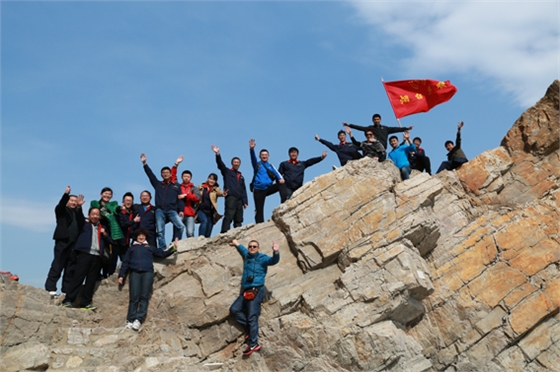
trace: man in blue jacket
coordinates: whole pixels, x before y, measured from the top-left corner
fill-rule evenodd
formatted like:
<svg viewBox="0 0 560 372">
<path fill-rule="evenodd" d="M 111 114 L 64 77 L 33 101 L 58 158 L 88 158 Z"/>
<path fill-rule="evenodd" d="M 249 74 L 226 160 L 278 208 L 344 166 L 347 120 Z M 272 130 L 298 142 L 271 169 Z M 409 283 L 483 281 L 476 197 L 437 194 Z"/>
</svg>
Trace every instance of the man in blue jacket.
<svg viewBox="0 0 560 372">
<path fill-rule="evenodd" d="M 328 154 L 325 150 L 320 157 L 316 157 L 303 161 L 298 161 L 299 150 L 292 146 L 288 151 L 289 157 L 290 159 L 281 163 L 278 170 L 285 180 L 287 192 L 285 199 L 280 201 L 283 202 L 291 197 L 293 193 L 303 185 L 304 177 L 304 172 L 306 168 L 318 163 L 324 159 Z"/>
<path fill-rule="evenodd" d="M 274 241 L 272 245 L 273 253 L 272 257 L 259 252 L 259 243 L 255 240 L 251 240 L 247 248 L 234 239 L 230 244 L 236 247 L 243 259 L 243 273 L 241 281 L 242 292 L 240 295 L 230 307 L 230 312 L 237 321 L 239 323 L 245 327 L 247 341 L 248 345 L 242 355 L 248 356 L 254 352 L 259 351 L 261 347 L 258 342 L 258 319 L 260 312 L 261 304 L 264 298 L 264 285 L 268 267 L 277 264 L 280 259 L 278 242 Z"/>
<path fill-rule="evenodd" d="M 258 223 L 264 222 L 264 206 L 266 197 L 279 191 L 281 200 L 286 200 L 287 191 L 284 178 L 280 174 L 268 161 L 269 157 L 269 153 L 266 149 L 262 149 L 259 154 L 260 161 L 257 161 L 254 149 L 256 145 L 255 139 L 250 139 L 250 152 L 254 175 L 251 185 L 251 190 L 253 194 L 255 205 L 255 222 Z"/>
<path fill-rule="evenodd" d="M 225 198 L 225 203 L 224 216 L 222 222 L 221 233 L 227 232 L 230 228 L 231 223 L 233 220 L 233 228 L 242 226 L 244 209 L 246 209 L 248 205 L 248 200 L 245 183 L 245 179 L 239 169 L 242 161 L 237 157 L 232 158 L 231 163 L 232 167 L 228 168 L 222 160 L 218 146 L 212 145 L 212 149 L 216 155 L 216 160 L 217 166 L 221 173 L 224 180 L 224 192 L 228 192 Z"/>
<path fill-rule="evenodd" d="M 184 202 L 178 198 L 181 193 L 180 185 L 172 181 L 172 173 L 170 167 L 163 167 L 161 170 L 162 181 L 158 180 L 148 165 L 146 155 L 142 152 L 141 159 L 145 171 L 155 191 L 155 204 L 156 210 L 155 214 L 156 220 L 156 228 L 158 248 L 162 249 L 166 249 L 165 236 L 165 227 L 166 221 L 170 221 L 174 225 L 176 233 L 176 237 L 183 237 L 185 227 L 178 212 L 184 209 Z M 184 159 L 181 155 L 177 160 L 174 166 L 176 168 L 178 164 Z"/>
<path fill-rule="evenodd" d="M 403 180 L 409 179 L 411 170 L 410 164 L 408 160 L 408 153 L 416 151 L 415 145 L 410 142 L 410 135 L 407 131 L 403 133 L 403 140 L 405 143 L 399 146 L 399 142 L 397 136 L 391 136 L 389 142 L 393 149 L 388 155 L 388 156 L 400 170 L 401 176 Z"/>
<path fill-rule="evenodd" d="M 334 144 L 326 140 L 322 139 L 315 133 L 315 139 L 326 146 L 331 150 L 336 153 L 339 159 L 341 166 L 344 166 L 348 161 L 353 160 L 359 159 L 363 156 L 358 152 L 358 148 L 352 143 L 346 141 L 346 134 L 344 130 L 340 130 L 337 135 L 339 140 L 339 144 Z"/>
</svg>

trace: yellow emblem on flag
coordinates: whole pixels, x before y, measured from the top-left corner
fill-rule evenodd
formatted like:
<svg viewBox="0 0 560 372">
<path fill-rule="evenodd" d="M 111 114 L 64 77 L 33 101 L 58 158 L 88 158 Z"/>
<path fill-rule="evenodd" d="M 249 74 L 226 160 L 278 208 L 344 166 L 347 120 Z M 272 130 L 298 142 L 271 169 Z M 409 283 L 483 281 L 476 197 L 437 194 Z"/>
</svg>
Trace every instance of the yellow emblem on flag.
<svg viewBox="0 0 560 372">
<path fill-rule="evenodd" d="M 436 89 L 441 89 L 446 87 L 446 83 L 444 82 L 438 82 L 436 86 L 438 88 Z"/>
<path fill-rule="evenodd" d="M 419 100 L 423 99 L 423 95 L 419 93 L 418 93 L 414 96 Z"/>
<path fill-rule="evenodd" d="M 408 96 L 409 95 L 403 95 L 405 96 L 400 96 L 400 102 L 401 104 L 410 102 L 410 100 Z"/>
</svg>

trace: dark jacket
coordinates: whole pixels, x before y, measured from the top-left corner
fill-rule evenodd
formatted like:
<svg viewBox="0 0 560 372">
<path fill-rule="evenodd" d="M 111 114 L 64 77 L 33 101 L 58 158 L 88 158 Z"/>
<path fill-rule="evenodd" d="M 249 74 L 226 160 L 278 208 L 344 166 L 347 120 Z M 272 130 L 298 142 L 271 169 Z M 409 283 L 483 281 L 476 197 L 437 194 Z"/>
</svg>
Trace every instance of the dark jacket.
<svg viewBox="0 0 560 372">
<path fill-rule="evenodd" d="M 448 152 L 447 157 L 449 161 L 464 162 L 468 161 L 465 154 L 461 148 L 461 141 L 460 130 L 458 130 L 457 133 L 456 140 L 454 148 L 450 151 Z"/>
<path fill-rule="evenodd" d="M 174 251 L 170 249 L 166 251 L 154 247 L 147 244 L 141 244 L 137 242 L 134 242 L 127 251 L 119 273 L 119 277 L 124 277 L 128 270 L 139 272 L 154 272 L 153 261 L 154 261 L 153 257 L 155 256 L 163 258 L 170 256 Z"/>
<path fill-rule="evenodd" d="M 134 216 L 139 215 L 141 219 L 141 222 L 135 224 L 132 229 L 133 231 L 140 228 L 148 230 L 149 234 L 148 239 L 155 238 L 156 234 L 156 226 L 155 211 L 155 207 L 151 204 L 144 209 L 144 206 L 141 204 L 134 204 L 133 207 L 134 212 Z"/>
<path fill-rule="evenodd" d="M 182 200 L 178 199 L 178 195 L 181 193 L 180 185 L 175 182 L 169 182 L 159 181 L 147 164 L 145 164 L 144 169 L 155 191 L 155 205 L 157 209 L 180 211 L 184 210 L 184 204 Z"/>
<path fill-rule="evenodd" d="M 323 139 L 320 139 L 319 142 L 323 144 L 336 153 L 342 166 L 344 166 L 348 161 L 362 158 L 362 155 L 358 152 L 358 148 L 353 144 L 348 142 L 343 144 L 342 143 L 337 145 Z"/>
<path fill-rule="evenodd" d="M 78 226 L 78 232 L 82 229 L 85 220 L 82 209 L 79 205 L 74 209 L 68 208 L 67 204 L 70 198 L 70 194 L 64 193 L 61 199 L 55 209 L 56 225 L 53 237 L 54 240 L 63 240 L 69 238 L 69 233 L 68 228 L 73 220 L 71 219 L 76 219 Z"/>
<path fill-rule="evenodd" d="M 243 268 L 243 272 L 241 284 L 243 289 L 246 289 L 254 287 L 263 287 L 268 267 L 277 264 L 280 259 L 280 253 L 276 253 L 271 257 L 265 254 L 259 252 L 255 254 L 251 255 L 245 246 L 238 244 L 237 249 L 244 261 Z M 253 278 L 253 281 L 248 280 L 249 276 Z"/>
<path fill-rule="evenodd" d="M 408 129 L 404 127 L 388 127 L 383 125 L 377 126 L 373 125 L 369 126 L 361 126 L 353 124 L 349 124 L 348 126 L 353 129 L 359 130 L 361 131 L 372 130 L 374 134 L 376 139 L 382 144 L 385 149 L 387 149 L 387 143 L 389 134 L 397 133 L 406 131 Z"/>
<path fill-rule="evenodd" d="M 352 135 L 351 139 L 354 144 L 362 150 L 364 156 L 367 156 L 373 158 L 377 157 L 379 161 L 385 160 L 386 156 L 386 151 L 382 144 L 377 139 L 371 142 L 367 141 L 359 142 Z"/>
<path fill-rule="evenodd" d="M 123 233 L 124 237 L 117 242 L 119 245 L 128 247 L 133 237 L 134 226 L 137 224 L 134 221 L 135 214 L 133 209 L 128 210 L 122 207 L 117 217 L 118 222 L 121 229 Z"/>
<path fill-rule="evenodd" d="M 227 167 L 222 160 L 220 155 L 216 154 L 216 160 L 217 166 L 221 173 L 224 181 L 224 190 L 227 190 L 227 196 L 233 196 L 242 200 L 244 205 L 248 205 L 248 199 L 244 176 L 240 172 Z"/>
<path fill-rule="evenodd" d="M 103 236 L 99 230 L 102 226 L 99 222 L 96 227 L 89 222 L 85 222 L 79 234 L 78 239 L 74 248 L 75 250 L 87 253 L 90 253 L 91 248 L 92 244 L 92 234 L 95 230 L 98 234 L 99 242 L 100 255 L 102 258 L 105 247 L 112 243 L 113 243 L 108 232 L 106 231 L 107 236 Z"/>
<path fill-rule="evenodd" d="M 324 158 L 320 157 L 315 157 L 304 161 L 295 160 L 297 161 L 293 162 L 290 160 L 282 162 L 279 167 L 278 171 L 283 177 L 285 181 L 286 187 L 294 191 L 301 187 L 303 185 L 304 177 L 304 170 L 308 167 L 318 163 Z"/>
</svg>

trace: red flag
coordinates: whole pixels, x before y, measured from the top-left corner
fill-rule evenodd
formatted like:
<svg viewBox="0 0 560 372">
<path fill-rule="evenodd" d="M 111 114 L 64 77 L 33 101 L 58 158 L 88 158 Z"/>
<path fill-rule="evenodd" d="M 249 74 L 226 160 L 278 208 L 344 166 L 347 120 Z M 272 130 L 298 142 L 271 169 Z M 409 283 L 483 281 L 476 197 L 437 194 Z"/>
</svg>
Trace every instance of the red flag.
<svg viewBox="0 0 560 372">
<path fill-rule="evenodd" d="M 389 82 L 383 82 L 387 94 L 397 119 L 416 113 L 427 112 L 436 105 L 446 102 L 456 93 L 457 88 L 451 84 L 449 80 L 444 82 L 433 80 L 423 79 L 425 80 L 405 80 Z"/>
</svg>

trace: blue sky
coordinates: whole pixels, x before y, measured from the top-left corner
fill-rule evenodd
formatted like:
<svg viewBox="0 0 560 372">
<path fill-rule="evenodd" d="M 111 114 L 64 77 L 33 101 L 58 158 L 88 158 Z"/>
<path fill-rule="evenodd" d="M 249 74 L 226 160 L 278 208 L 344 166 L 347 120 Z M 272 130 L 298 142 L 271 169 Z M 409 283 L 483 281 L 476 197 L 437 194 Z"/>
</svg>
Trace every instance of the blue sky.
<svg viewBox="0 0 560 372">
<path fill-rule="evenodd" d="M 209 173 L 217 171 L 211 145 L 219 146 L 227 164 L 233 155 L 242 158 L 241 170 L 248 180 L 252 177 L 248 141 L 255 137 L 258 149 L 267 148 L 274 166 L 287 159 L 287 148 L 299 147 L 301 160 L 320 155 L 326 148 L 314 140 L 314 134 L 334 142 L 342 121 L 368 126 L 373 113 L 381 113 L 385 125 L 398 126 L 380 81 L 415 79 L 450 80 L 459 89 L 455 97 L 427 113 L 401 118 L 402 126 L 414 126 L 411 136 L 420 136 L 435 169 L 445 157 L 444 140 L 454 140 L 457 121 L 464 121 L 463 148 L 469 158 L 496 147 L 518 116 L 543 96 L 550 83 L 559 76 L 558 1 L 497 2 L 354 2 L 350 1 L 262 2 L 213 1 L 201 2 L 1 2 L 1 235 L 0 269 L 17 273 L 22 283 L 42 287 L 52 259 L 54 208 L 69 183 L 73 193 L 85 194 L 88 206 L 106 185 L 114 189 L 117 201 L 129 190 L 138 198 L 140 192 L 151 187 L 140 163 L 140 152 L 146 152 L 149 165 L 157 172 L 183 154 L 186 158 L 179 170 L 191 169 L 195 184 L 204 181 Z M 326 159 L 306 171 L 306 181 L 330 171 L 339 162 L 331 151 Z M 269 218 L 280 199 L 276 194 L 266 200 L 265 218 Z M 254 222 L 252 195 L 244 223 Z"/>
</svg>

